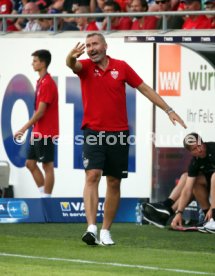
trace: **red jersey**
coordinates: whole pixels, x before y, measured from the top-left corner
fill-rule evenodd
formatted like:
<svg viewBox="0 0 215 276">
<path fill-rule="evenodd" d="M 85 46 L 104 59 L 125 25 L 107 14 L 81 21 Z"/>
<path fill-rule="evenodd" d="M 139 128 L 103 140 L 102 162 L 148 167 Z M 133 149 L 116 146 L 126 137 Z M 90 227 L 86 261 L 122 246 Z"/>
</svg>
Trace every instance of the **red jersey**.
<svg viewBox="0 0 215 276">
<path fill-rule="evenodd" d="M 111 30 L 130 30 L 132 23 L 132 19 L 131 21 L 130 17 L 122 17 L 120 18 L 119 18 L 117 23 L 112 25 L 111 28 Z"/>
<path fill-rule="evenodd" d="M 116 2 L 120 5 L 121 9 L 121 11 L 126 12 L 126 6 L 127 4 L 125 0 L 116 0 Z"/>
<path fill-rule="evenodd" d="M 156 25 L 158 18 L 154 16 L 145 16 L 144 18 L 143 25 L 138 19 L 134 21 L 133 22 L 131 28 L 131 30 L 145 30 L 156 29 Z"/>
<path fill-rule="evenodd" d="M 119 17 L 112 23 L 111 24 L 111 30 L 130 30 L 132 23 L 132 19 L 131 21 L 130 17 Z M 103 25 L 103 30 L 106 30 L 107 29 L 107 25 L 105 25 L 104 27 Z"/>
<path fill-rule="evenodd" d="M 128 124 L 126 104 L 126 91 L 125 87 L 126 83 L 135 88 L 139 86 L 143 81 L 137 74 L 125 61 L 113 59 L 109 57 L 109 64 L 105 71 L 100 68 L 94 63 L 90 59 L 80 60 L 82 64 L 82 70 L 77 73 L 81 81 L 82 96 L 84 115 L 82 125 L 82 129 L 87 128 L 97 131 L 120 131 L 128 129 Z"/>
<path fill-rule="evenodd" d="M 10 14 L 12 11 L 13 7 L 13 3 L 9 0 L 0 0 L 0 14 Z"/>
<path fill-rule="evenodd" d="M 59 134 L 59 125 L 58 104 L 58 90 L 55 82 L 48 72 L 43 78 L 38 80 L 37 83 L 37 88 L 35 94 L 35 110 L 37 110 L 40 102 L 43 102 L 47 104 L 47 108 L 42 118 L 39 119 L 35 124 L 33 128 L 33 132 L 35 133 L 35 137 L 39 135 L 37 133 L 43 137 L 47 137 L 47 136 L 51 137 L 58 136 Z"/>
<path fill-rule="evenodd" d="M 201 15 L 197 16 L 197 17 L 193 19 L 189 17 L 186 19 L 182 27 L 182 29 L 209 29 L 211 28 L 211 24 L 209 19 L 204 15 Z"/>
<path fill-rule="evenodd" d="M 89 23 L 86 28 L 85 30 L 88 31 L 99 31 L 99 28 L 96 21 L 93 21 L 89 22 Z"/>
<path fill-rule="evenodd" d="M 10 24 L 9 22 L 7 29 L 8 32 L 13 31 L 19 31 L 19 29 L 14 25 L 16 24 L 12 23 Z"/>
<path fill-rule="evenodd" d="M 215 29 L 215 21 L 214 16 L 213 18 L 209 18 L 211 26 L 210 28 L 213 29 Z"/>
</svg>

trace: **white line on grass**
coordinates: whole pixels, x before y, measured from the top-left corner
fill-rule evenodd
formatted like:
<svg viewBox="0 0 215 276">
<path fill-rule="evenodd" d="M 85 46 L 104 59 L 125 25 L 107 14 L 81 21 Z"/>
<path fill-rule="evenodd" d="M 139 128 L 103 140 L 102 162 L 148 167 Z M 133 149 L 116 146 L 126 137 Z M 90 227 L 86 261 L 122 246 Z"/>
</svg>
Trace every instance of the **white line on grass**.
<svg viewBox="0 0 215 276">
<path fill-rule="evenodd" d="M 26 255 L 16 254 L 12 254 L 1 252 L 0 251 L 0 256 L 10 257 L 14 257 L 28 259 L 37 259 L 49 261 L 54 261 L 69 262 L 86 264 L 107 265 L 109 266 L 120 267 L 137 268 L 149 270 L 157 270 L 174 272 L 191 274 L 198 275 L 215 275 L 214 273 L 203 272 L 197 271 L 186 270 L 178 269 L 171 269 L 158 267 L 139 265 L 134 265 L 117 263 L 103 262 L 92 261 L 86 260 L 74 259 L 56 258 L 52 257 L 52 258 L 47 257 L 35 256 Z"/>
</svg>

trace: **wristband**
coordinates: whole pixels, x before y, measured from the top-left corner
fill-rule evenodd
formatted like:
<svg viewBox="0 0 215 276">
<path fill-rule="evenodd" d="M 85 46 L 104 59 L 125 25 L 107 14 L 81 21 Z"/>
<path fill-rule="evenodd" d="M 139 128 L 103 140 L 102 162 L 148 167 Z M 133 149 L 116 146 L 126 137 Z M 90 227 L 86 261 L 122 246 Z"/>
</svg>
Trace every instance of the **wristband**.
<svg viewBox="0 0 215 276">
<path fill-rule="evenodd" d="M 170 107 L 166 109 L 165 110 L 165 111 L 168 115 L 173 112 L 176 112 Z"/>
<path fill-rule="evenodd" d="M 183 211 L 179 210 L 176 210 L 175 214 L 183 214 Z"/>
</svg>

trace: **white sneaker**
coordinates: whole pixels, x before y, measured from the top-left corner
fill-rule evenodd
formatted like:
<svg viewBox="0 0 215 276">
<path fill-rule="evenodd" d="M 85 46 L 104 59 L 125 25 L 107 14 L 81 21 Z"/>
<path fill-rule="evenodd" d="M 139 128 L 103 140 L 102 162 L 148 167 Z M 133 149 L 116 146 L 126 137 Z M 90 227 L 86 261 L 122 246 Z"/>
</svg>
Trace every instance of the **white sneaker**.
<svg viewBox="0 0 215 276">
<path fill-rule="evenodd" d="M 202 233 L 207 233 L 209 232 L 205 229 L 205 225 L 209 222 L 206 222 L 202 223 L 202 225 L 198 225 L 197 228 L 198 231 Z"/>
<path fill-rule="evenodd" d="M 115 243 L 112 239 L 111 236 L 110 231 L 105 229 L 101 229 L 100 234 L 100 245 L 107 246 L 111 245 L 115 245 Z"/>
<path fill-rule="evenodd" d="M 97 238 L 97 226 L 95 225 L 89 225 L 86 232 L 84 233 L 82 237 L 82 241 L 89 245 L 98 245 L 99 243 L 99 242 Z"/>
<path fill-rule="evenodd" d="M 207 232 L 215 234 L 215 222 L 213 218 L 211 218 L 210 221 L 209 221 L 204 225 L 204 229 L 205 228 Z"/>
</svg>

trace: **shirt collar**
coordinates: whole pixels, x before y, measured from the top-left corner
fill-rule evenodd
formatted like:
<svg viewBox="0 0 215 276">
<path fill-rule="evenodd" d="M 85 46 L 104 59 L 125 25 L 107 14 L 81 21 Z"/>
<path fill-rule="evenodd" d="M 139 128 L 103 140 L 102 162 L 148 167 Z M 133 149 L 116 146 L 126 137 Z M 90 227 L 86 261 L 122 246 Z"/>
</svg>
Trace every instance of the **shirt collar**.
<svg viewBox="0 0 215 276">
<path fill-rule="evenodd" d="M 111 57 L 107 55 L 108 59 L 109 59 L 109 63 L 108 66 L 105 71 L 109 71 L 113 69 L 114 67 L 114 61 Z M 103 70 L 99 67 L 98 67 L 96 63 L 92 62 L 94 64 L 94 68 L 96 69 Z"/>
</svg>

